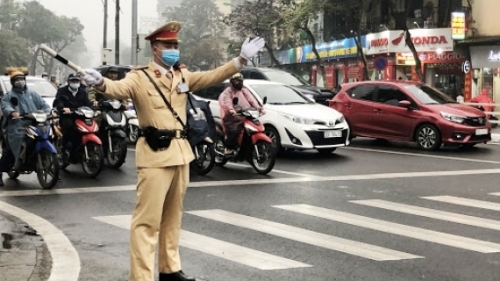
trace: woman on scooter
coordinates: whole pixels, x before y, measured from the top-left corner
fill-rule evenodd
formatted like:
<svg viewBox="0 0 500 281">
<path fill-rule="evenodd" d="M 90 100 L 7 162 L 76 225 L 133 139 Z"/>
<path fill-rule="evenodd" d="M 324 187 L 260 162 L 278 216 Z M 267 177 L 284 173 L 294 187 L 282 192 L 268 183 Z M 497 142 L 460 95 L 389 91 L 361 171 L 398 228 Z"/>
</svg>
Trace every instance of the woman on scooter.
<svg viewBox="0 0 500 281">
<path fill-rule="evenodd" d="M 242 110 L 250 108 L 255 108 L 265 115 L 265 111 L 254 98 L 247 88 L 243 88 L 243 77 L 241 73 L 237 73 L 230 78 L 230 86 L 227 87 L 219 97 L 220 113 L 223 128 L 225 133 L 226 145 L 225 155 L 231 155 L 236 147 L 238 137 L 243 129 L 243 123 L 244 119 L 236 115 L 237 113 L 235 107 Z M 238 97 L 238 104 L 233 106 L 233 99 Z"/>
</svg>

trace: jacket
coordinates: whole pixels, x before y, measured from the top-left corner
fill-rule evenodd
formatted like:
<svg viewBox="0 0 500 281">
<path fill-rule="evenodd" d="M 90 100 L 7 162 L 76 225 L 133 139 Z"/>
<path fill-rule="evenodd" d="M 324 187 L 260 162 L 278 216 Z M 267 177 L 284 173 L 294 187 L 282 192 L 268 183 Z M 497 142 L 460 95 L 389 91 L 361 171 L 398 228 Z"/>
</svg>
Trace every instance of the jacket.
<svg viewBox="0 0 500 281">
<path fill-rule="evenodd" d="M 69 89 L 69 85 L 59 88 L 54 101 L 54 107 L 59 111 L 66 107 L 72 109 L 76 109 L 83 106 L 93 107 L 93 103 L 89 100 L 88 95 L 85 90 L 81 86 L 78 90 L 76 95 L 74 96 L 72 92 Z M 60 98 L 62 96 L 67 96 L 70 101 L 61 101 Z"/>
<path fill-rule="evenodd" d="M 220 106 L 220 117 L 222 121 L 229 112 L 232 108 L 234 111 L 233 98 L 238 97 L 238 106 L 242 109 L 247 109 L 251 107 L 261 111 L 262 108 L 252 95 L 247 88 L 244 87 L 240 90 L 235 90 L 230 84 L 222 93 L 219 97 L 218 101 Z"/>
</svg>

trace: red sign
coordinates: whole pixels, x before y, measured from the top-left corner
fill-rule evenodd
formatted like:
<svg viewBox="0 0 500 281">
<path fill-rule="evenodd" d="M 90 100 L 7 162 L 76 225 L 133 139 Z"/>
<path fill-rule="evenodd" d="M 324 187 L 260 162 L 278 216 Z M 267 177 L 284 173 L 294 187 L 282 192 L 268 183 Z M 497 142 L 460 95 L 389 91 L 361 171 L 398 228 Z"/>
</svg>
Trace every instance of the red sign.
<svg viewBox="0 0 500 281">
<path fill-rule="evenodd" d="M 412 40 L 415 45 L 419 45 L 423 44 L 427 45 L 432 44 L 447 44 L 448 42 L 446 38 L 447 37 L 440 35 L 442 36 L 425 36 L 411 37 Z"/>
<path fill-rule="evenodd" d="M 373 47 L 380 47 L 387 46 L 389 42 L 389 39 L 387 38 L 381 38 L 377 39 L 374 39 L 370 41 L 370 46 Z"/>
</svg>

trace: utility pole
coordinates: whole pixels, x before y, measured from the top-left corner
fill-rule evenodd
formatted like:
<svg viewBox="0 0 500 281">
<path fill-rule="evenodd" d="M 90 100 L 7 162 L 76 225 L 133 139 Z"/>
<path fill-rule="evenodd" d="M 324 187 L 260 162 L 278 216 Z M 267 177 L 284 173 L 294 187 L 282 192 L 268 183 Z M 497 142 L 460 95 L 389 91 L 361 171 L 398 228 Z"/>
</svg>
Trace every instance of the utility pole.
<svg viewBox="0 0 500 281">
<path fill-rule="evenodd" d="M 104 13 L 103 36 L 103 50 L 107 48 L 107 26 L 108 8 L 108 0 L 104 0 Z M 106 65 L 106 63 L 104 60 L 103 65 Z"/>
<path fill-rule="evenodd" d="M 119 0 L 115 0 L 116 4 L 115 26 L 115 64 L 118 65 L 119 65 L 120 51 L 120 36 L 119 31 L 120 19 L 119 15 L 120 11 L 120 2 Z"/>
<path fill-rule="evenodd" d="M 132 42 L 131 47 L 132 45 L 131 60 L 131 64 L 133 65 L 137 65 L 138 63 L 138 33 L 138 0 L 132 0 Z"/>
</svg>

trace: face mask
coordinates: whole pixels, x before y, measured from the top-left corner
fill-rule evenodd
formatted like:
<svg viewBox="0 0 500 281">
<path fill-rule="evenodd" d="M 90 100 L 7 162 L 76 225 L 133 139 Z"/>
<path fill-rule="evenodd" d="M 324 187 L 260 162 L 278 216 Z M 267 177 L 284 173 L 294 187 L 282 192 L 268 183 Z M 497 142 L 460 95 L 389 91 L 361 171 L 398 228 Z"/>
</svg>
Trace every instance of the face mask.
<svg viewBox="0 0 500 281">
<path fill-rule="evenodd" d="M 161 58 L 163 63 L 168 66 L 172 66 L 179 61 L 180 56 L 180 52 L 177 50 L 171 49 L 167 49 L 169 50 L 162 50 L 162 58 Z"/>
<path fill-rule="evenodd" d="M 233 83 L 232 86 L 237 90 L 241 90 L 243 86 L 243 84 L 241 83 L 236 83 L 238 84 Z"/>
<path fill-rule="evenodd" d="M 25 85 L 26 87 L 26 82 L 24 81 L 19 81 L 15 82 L 15 87 L 19 88 L 20 89 L 24 89 Z"/>
<path fill-rule="evenodd" d="M 75 90 L 79 88 L 80 87 L 80 83 L 71 83 L 70 86 L 73 90 Z"/>
</svg>

